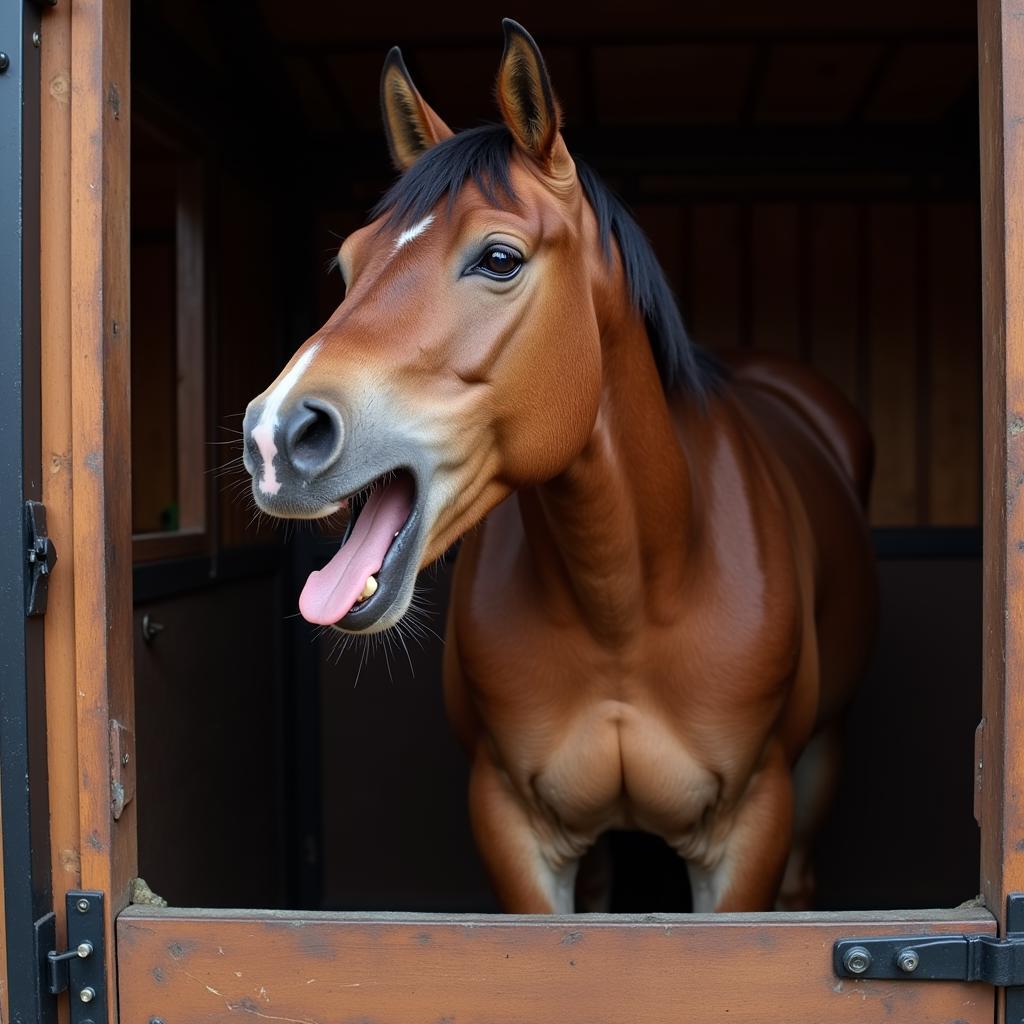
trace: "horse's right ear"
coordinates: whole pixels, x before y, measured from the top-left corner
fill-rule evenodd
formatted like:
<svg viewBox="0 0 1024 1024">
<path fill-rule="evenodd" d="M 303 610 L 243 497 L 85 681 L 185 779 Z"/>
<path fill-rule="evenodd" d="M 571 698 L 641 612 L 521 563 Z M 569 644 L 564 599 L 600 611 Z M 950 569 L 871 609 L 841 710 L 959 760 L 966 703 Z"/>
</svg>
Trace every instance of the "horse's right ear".
<svg viewBox="0 0 1024 1024">
<path fill-rule="evenodd" d="M 393 162 L 398 170 L 405 171 L 428 149 L 454 134 L 451 130 L 422 97 L 413 83 L 398 47 L 394 47 L 387 56 L 381 77 L 381 105 L 386 137 Z"/>
</svg>

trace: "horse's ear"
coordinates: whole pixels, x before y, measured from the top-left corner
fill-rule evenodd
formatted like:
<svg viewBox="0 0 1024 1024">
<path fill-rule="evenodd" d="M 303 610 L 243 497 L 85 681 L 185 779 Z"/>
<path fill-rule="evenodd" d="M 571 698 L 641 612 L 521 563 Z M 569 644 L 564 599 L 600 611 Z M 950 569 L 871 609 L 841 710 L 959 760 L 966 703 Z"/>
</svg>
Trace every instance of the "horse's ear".
<svg viewBox="0 0 1024 1024">
<path fill-rule="evenodd" d="M 504 120 L 520 147 L 543 165 L 550 166 L 559 139 L 560 111 L 552 90 L 549 75 L 538 47 L 527 31 L 515 21 L 505 18 L 503 22 L 505 45 L 497 80 L 497 98 Z"/>
<path fill-rule="evenodd" d="M 398 47 L 393 47 L 387 56 L 381 77 L 381 105 L 386 137 L 393 162 L 398 170 L 405 171 L 428 149 L 454 134 L 451 130 L 422 97 L 413 83 Z"/>
</svg>

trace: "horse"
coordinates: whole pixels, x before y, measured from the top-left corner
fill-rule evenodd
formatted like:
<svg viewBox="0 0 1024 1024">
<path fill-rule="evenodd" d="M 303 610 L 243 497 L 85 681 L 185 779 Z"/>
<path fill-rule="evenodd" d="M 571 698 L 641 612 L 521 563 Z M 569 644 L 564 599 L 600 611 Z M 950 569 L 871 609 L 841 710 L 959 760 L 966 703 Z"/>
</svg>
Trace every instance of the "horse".
<svg viewBox="0 0 1024 1024">
<path fill-rule="evenodd" d="M 396 47 L 386 56 L 380 101 L 389 149 L 400 176 L 336 256 L 347 289 L 340 305 L 245 412 L 243 453 L 258 508 L 283 518 L 349 517 L 342 546 L 303 587 L 298 606 L 306 620 L 352 634 L 378 633 L 399 625 L 413 599 L 417 573 L 461 541 L 452 576 L 444 658 L 446 710 L 470 760 L 469 813 L 475 839 L 502 907 L 513 913 L 562 913 L 608 906 L 601 890 L 583 907 L 581 870 L 609 830 L 640 830 L 660 836 L 685 862 L 697 913 L 808 907 L 813 888 L 812 844 L 835 784 L 842 713 L 865 665 L 876 617 L 876 574 L 864 512 L 872 466 L 872 439 L 855 409 L 836 388 L 797 362 L 748 352 L 714 359 L 692 342 L 651 246 L 622 202 L 565 146 L 559 108 L 541 52 L 524 28 L 508 19 L 496 86 L 501 121 L 454 133 L 423 98 Z"/>
</svg>

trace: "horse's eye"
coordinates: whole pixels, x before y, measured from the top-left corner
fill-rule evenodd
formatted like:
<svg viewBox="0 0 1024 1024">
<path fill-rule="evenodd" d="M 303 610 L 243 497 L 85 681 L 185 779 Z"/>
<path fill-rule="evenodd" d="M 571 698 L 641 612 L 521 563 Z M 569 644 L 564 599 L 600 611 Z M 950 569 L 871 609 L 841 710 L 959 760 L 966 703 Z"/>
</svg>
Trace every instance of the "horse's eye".
<svg viewBox="0 0 1024 1024">
<path fill-rule="evenodd" d="M 506 245 L 491 245 L 474 268 L 486 276 L 500 280 L 507 280 L 515 276 L 523 264 L 523 256 L 514 249 Z"/>
</svg>

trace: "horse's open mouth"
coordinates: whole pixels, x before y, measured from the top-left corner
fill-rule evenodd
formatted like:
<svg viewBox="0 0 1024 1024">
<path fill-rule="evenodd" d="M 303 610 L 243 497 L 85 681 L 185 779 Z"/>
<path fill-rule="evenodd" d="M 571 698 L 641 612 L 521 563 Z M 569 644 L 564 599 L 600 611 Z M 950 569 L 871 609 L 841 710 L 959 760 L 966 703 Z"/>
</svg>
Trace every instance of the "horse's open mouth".
<svg viewBox="0 0 1024 1024">
<path fill-rule="evenodd" d="M 409 558 L 414 555 L 420 518 L 413 475 L 404 469 L 380 476 L 358 495 L 345 499 L 341 504 L 350 506 L 351 515 L 339 549 L 323 569 L 311 573 L 299 597 L 299 609 L 305 619 L 313 624 L 336 625 L 356 633 L 369 628 L 387 611 L 407 574 Z"/>
</svg>

